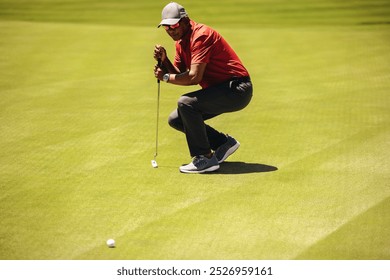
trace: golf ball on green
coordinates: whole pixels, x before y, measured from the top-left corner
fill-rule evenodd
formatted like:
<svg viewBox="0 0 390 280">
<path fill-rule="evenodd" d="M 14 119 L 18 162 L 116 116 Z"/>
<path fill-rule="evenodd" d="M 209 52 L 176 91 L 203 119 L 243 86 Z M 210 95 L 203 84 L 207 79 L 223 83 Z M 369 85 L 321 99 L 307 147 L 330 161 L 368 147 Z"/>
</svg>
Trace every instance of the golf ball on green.
<svg viewBox="0 0 390 280">
<path fill-rule="evenodd" d="M 115 246 L 115 240 L 113 239 L 108 239 L 106 242 L 107 246 L 110 248 L 114 248 Z"/>
</svg>

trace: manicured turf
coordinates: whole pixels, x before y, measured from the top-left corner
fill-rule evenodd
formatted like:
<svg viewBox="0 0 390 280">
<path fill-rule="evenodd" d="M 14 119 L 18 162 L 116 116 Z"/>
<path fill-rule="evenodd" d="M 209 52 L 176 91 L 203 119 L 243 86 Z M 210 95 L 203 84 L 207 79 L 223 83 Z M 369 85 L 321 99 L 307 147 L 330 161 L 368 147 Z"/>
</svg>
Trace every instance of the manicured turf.
<svg viewBox="0 0 390 280">
<path fill-rule="evenodd" d="M 152 53 L 154 44 L 162 43 L 173 56 L 173 42 L 157 26 L 163 4 L 159 1 L 42 1 L 0 1 L 0 259 L 390 259 L 390 148 L 390 4 L 387 0 L 366 1 L 246 1 L 244 6 L 236 1 L 181 1 L 193 19 L 210 25 L 222 33 L 236 50 L 251 74 L 255 90 L 253 100 L 249 107 L 238 113 L 224 115 L 210 121 L 213 126 L 237 138 L 243 146 L 216 173 L 208 175 L 186 175 L 178 173 L 178 167 L 190 160 L 184 136 L 168 127 L 166 120 L 180 95 L 199 87 L 178 87 L 161 83 L 160 131 L 158 169 L 152 169 L 150 162 L 154 156 L 157 83 L 152 72 L 154 64 Z M 108 250 L 104 241 L 114 237 L 118 246 Z"/>
</svg>

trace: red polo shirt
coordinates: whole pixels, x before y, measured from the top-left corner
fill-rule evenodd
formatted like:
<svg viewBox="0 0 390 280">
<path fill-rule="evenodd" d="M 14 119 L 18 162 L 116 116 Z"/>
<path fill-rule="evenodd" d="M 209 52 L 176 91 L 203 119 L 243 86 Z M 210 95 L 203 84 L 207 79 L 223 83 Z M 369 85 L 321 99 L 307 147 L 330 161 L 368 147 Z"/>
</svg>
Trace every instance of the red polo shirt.
<svg viewBox="0 0 390 280">
<path fill-rule="evenodd" d="M 207 65 L 201 82 L 199 83 L 202 88 L 206 88 L 210 86 L 215 85 L 228 80 L 234 77 L 244 77 L 250 75 L 234 51 L 219 33 L 205 25 L 197 23 L 191 20 L 191 29 L 182 39 L 176 42 L 176 53 L 174 63 L 175 66 L 179 68 L 182 73 L 190 69 L 191 64 L 207 63 Z"/>
</svg>

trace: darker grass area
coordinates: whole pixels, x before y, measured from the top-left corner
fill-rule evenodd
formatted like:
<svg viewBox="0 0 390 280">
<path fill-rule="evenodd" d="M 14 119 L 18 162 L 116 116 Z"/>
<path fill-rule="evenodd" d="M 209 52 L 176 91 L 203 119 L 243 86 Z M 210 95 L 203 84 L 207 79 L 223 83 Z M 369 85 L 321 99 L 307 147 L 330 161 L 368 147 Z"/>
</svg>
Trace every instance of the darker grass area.
<svg viewBox="0 0 390 280">
<path fill-rule="evenodd" d="M 211 25 L 236 26 L 288 26 L 303 25 L 307 26 L 316 25 L 358 25 L 363 22 L 369 24 L 390 22 L 390 2 L 385 0 L 377 0 L 343 1 L 327 0 L 311 1 L 307 0 L 287 1 L 253 0 L 242 2 L 231 0 L 224 1 L 222 6 L 220 1 L 208 1 L 202 0 L 191 2 L 183 0 L 178 2 L 185 6 L 190 16 L 200 22 L 206 22 Z M 107 1 L 85 0 L 81 1 L 67 0 L 62 1 L 58 0 L 38 0 L 34 1 L 16 0 L 0 0 L 0 20 L 12 20 L 42 22 L 58 22 L 102 24 L 142 26 L 156 26 L 161 16 L 161 9 L 166 3 L 158 0 L 144 1 L 133 1 L 117 0 Z"/>
<path fill-rule="evenodd" d="M 337 259 L 342 260 L 356 259 L 369 260 L 390 260 L 390 239 L 384 237 L 390 235 L 390 223 L 388 222 L 390 214 L 390 198 L 387 198 L 349 222 L 322 240 L 315 244 L 297 257 L 297 259 L 326 259 L 333 260 Z"/>
<path fill-rule="evenodd" d="M 43 0 L 31 1 L 22 1 L 18 0 L 14 1 L 0 0 L 0 20 L 13 20 L 39 22 L 54 22 L 98 24 L 121 25 L 133 25 L 140 26 L 156 24 L 160 16 L 161 8 L 161 4 L 157 1 L 122 1 L 120 0 L 106 1 L 86 0 L 80 1 L 67 0 L 63 1 L 56 0 L 48 1 Z"/>
</svg>

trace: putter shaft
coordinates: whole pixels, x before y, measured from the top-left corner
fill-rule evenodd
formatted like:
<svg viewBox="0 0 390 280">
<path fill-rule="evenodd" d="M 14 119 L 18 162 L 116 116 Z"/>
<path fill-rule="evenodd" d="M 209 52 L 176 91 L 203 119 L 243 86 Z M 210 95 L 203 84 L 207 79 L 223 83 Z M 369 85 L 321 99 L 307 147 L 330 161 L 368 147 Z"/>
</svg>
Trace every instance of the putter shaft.
<svg viewBox="0 0 390 280">
<path fill-rule="evenodd" d="M 155 161 L 158 154 L 158 139 L 159 121 L 159 115 L 160 91 L 160 81 L 161 80 L 157 79 L 158 88 L 157 93 L 157 103 L 156 126 L 156 139 L 155 148 L 154 161 Z M 158 67 L 161 67 L 161 59 L 158 59 Z"/>
</svg>

